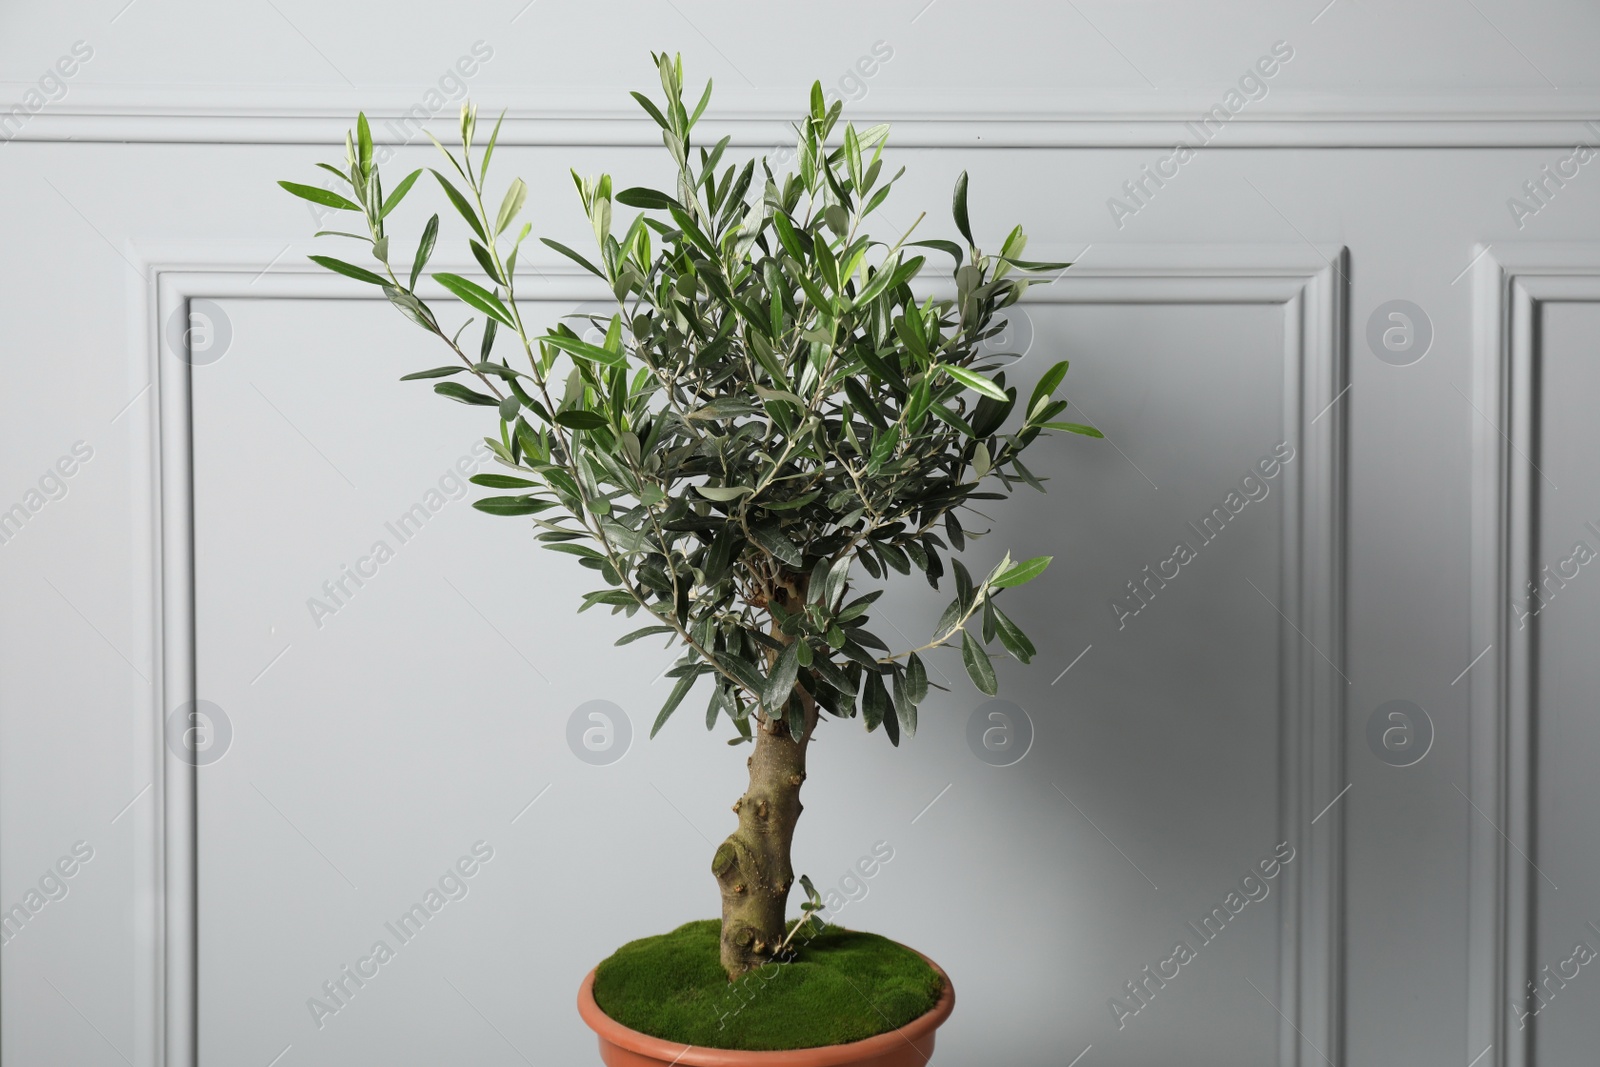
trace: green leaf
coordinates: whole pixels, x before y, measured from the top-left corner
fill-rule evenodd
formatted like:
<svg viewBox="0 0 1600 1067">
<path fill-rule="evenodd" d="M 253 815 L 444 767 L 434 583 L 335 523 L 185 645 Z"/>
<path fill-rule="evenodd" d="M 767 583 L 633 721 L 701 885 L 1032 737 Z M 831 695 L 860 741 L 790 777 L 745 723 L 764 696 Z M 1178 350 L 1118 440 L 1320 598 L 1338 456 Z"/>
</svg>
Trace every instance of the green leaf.
<svg viewBox="0 0 1600 1067">
<path fill-rule="evenodd" d="M 423 269 L 431 254 L 436 242 L 439 226 L 439 218 L 438 214 L 433 214 L 425 225 L 411 271 L 409 284 L 409 288 L 414 290 Z"/>
<path fill-rule="evenodd" d="M 1043 424 L 1041 428 L 1071 432 L 1096 438 L 1103 438 L 1104 434 L 1094 427 L 1081 424 L 1066 422 L 1049 422 Z"/>
<path fill-rule="evenodd" d="M 360 281 L 378 285 L 382 287 L 390 284 L 388 280 L 368 270 L 332 257 L 311 254 L 308 258 L 322 267 Z"/>
<path fill-rule="evenodd" d="M 572 429 L 591 430 L 607 426 L 608 422 L 604 416 L 591 411 L 580 409 L 573 409 L 555 413 L 554 422 Z"/>
<path fill-rule="evenodd" d="M 487 276 L 498 285 L 503 285 L 504 283 L 489 251 L 484 245 L 475 240 L 469 239 L 469 245 L 476 260 Z"/>
<path fill-rule="evenodd" d="M 968 175 L 964 170 L 956 181 L 953 197 L 953 214 L 957 227 L 970 245 L 974 243 L 969 224 L 967 207 Z"/>
<path fill-rule="evenodd" d="M 484 498 L 473 502 L 473 508 L 489 514 L 500 516 L 516 516 L 531 515 L 555 506 L 553 501 L 543 500 L 528 496 L 503 496 Z"/>
<path fill-rule="evenodd" d="M 1030 418 L 1038 410 L 1041 402 L 1051 396 L 1064 378 L 1069 366 L 1069 361 L 1060 361 L 1047 370 L 1036 385 L 1030 396 L 1026 413 Z"/>
<path fill-rule="evenodd" d="M 775 526 L 757 526 L 751 531 L 758 543 L 776 558 L 792 567 L 802 567 L 803 560 L 800 551 Z"/>
<path fill-rule="evenodd" d="M 1003 402 L 1008 399 L 1006 393 L 991 380 L 965 368 L 949 364 L 940 364 L 939 368 L 944 371 L 951 377 L 977 392 L 983 395 Z"/>
<path fill-rule="evenodd" d="M 1036 653 L 1036 648 L 1021 629 L 990 602 L 985 605 L 993 614 L 997 634 L 1003 646 L 1020 662 L 1027 664 Z"/>
<path fill-rule="evenodd" d="M 484 473 L 471 476 L 468 480 L 474 484 L 491 488 L 537 488 L 539 483 L 519 477 L 489 473 Z"/>
<path fill-rule="evenodd" d="M 753 488 L 748 486 L 733 486 L 729 487 L 707 486 L 695 486 L 696 492 L 707 499 L 718 502 L 730 502 L 753 492 Z"/>
<path fill-rule="evenodd" d="M 906 678 L 899 674 L 895 674 L 893 682 L 893 700 L 899 725 L 908 737 L 914 736 L 917 728 L 917 704 L 910 699 Z"/>
<path fill-rule="evenodd" d="M 989 583 L 992 588 L 1008 588 L 1021 585 L 1035 578 L 1047 568 L 1053 557 L 1040 556 L 1018 563 L 1009 568 Z"/>
<path fill-rule="evenodd" d="M 651 99 L 636 91 L 629 94 L 647 111 L 655 122 L 664 130 L 670 130 L 670 124 Z"/>
<path fill-rule="evenodd" d="M 479 169 L 479 180 L 480 188 L 486 177 L 490 162 L 497 143 L 498 137 L 505 114 L 504 109 L 497 120 L 490 137 Z"/>
<path fill-rule="evenodd" d="M 924 702 L 928 692 L 928 680 L 925 667 L 919 655 L 913 652 L 909 655 L 906 666 L 906 687 L 907 695 L 913 704 L 919 705 Z"/>
<path fill-rule="evenodd" d="M 1070 262 L 1049 262 L 1024 260 L 1001 256 L 1002 260 L 1021 270 L 1028 272 L 1046 272 L 1063 271 L 1072 265 Z"/>
<path fill-rule="evenodd" d="M 610 351 L 587 343 L 575 337 L 550 332 L 539 340 L 573 356 L 610 366 L 614 366 L 625 362 L 624 353 Z"/>
<path fill-rule="evenodd" d="M 362 111 L 358 114 L 357 131 L 357 147 L 358 155 L 357 160 L 360 172 L 364 175 L 371 171 L 373 148 L 373 142 L 369 122 Z"/>
<path fill-rule="evenodd" d="M 516 178 L 508 189 L 498 212 L 495 231 L 496 235 L 503 233 L 523 207 L 527 194 L 527 186 L 522 179 Z"/>
<path fill-rule="evenodd" d="M 614 644 L 619 647 L 628 644 L 645 637 L 676 632 L 673 627 L 665 625 L 651 625 L 631 632 L 618 639 Z"/>
<path fill-rule="evenodd" d="M 785 212 L 779 211 L 774 213 L 772 220 L 780 242 L 786 251 L 800 263 L 805 263 L 808 257 L 792 223 Z"/>
<path fill-rule="evenodd" d="M 318 187 L 287 181 L 279 181 L 278 184 L 287 191 L 296 196 L 311 202 L 341 210 L 362 211 L 361 207 L 347 198 L 335 192 Z"/>
<path fill-rule="evenodd" d="M 665 210 L 673 208 L 683 211 L 683 205 L 667 194 L 645 187 L 631 187 L 617 193 L 615 198 L 618 202 L 627 206 L 643 209 L 656 209 Z"/>
<path fill-rule="evenodd" d="M 994 696 L 998 691 L 997 679 L 991 662 L 987 653 L 968 631 L 963 630 L 962 654 L 964 663 L 970 678 L 979 690 L 987 695 Z"/>
<path fill-rule="evenodd" d="M 498 407 L 500 401 L 490 396 L 475 391 L 459 383 L 453 382 L 444 382 L 434 386 L 434 391 L 439 394 L 469 405 Z"/>
<path fill-rule="evenodd" d="M 470 203 L 443 174 L 430 168 L 443 188 L 447 196 L 461 215 L 468 223 L 479 239 L 487 242 L 488 238 Z"/>
<path fill-rule="evenodd" d="M 405 176 L 401 181 L 384 201 L 379 215 L 380 219 L 388 216 L 406 195 L 422 173 L 422 169 L 418 169 Z"/>
<path fill-rule="evenodd" d="M 892 709 L 890 697 L 880 674 L 873 670 L 867 670 L 865 674 L 861 702 L 863 717 L 868 732 L 874 731 Z"/>
<path fill-rule="evenodd" d="M 762 703 L 770 715 L 781 709 L 793 692 L 798 675 L 800 638 L 790 642 L 779 655 L 767 679 L 762 694 Z"/>
<path fill-rule="evenodd" d="M 443 366 L 412 373 L 403 376 L 398 380 L 402 381 L 433 378 L 450 376 L 465 371 L 467 367 L 459 366 Z"/>
<path fill-rule="evenodd" d="M 649 734 L 652 739 L 679 705 L 698 679 L 698 673 L 686 675 L 678 680 L 658 715 Z"/>
<path fill-rule="evenodd" d="M 548 238 L 540 238 L 541 242 L 564 255 L 600 278 L 606 279 L 606 275 L 602 271 L 586 258 L 577 252 L 565 245 Z"/>
<path fill-rule="evenodd" d="M 432 277 L 466 304 L 497 319 L 505 325 L 515 327 L 515 322 L 510 313 L 496 295 L 476 283 L 452 273 L 434 273 Z"/>
<path fill-rule="evenodd" d="M 956 266 L 959 268 L 963 261 L 964 253 L 960 246 L 953 242 L 942 240 L 928 240 L 908 243 L 907 247 L 925 247 L 945 252 L 954 258 Z"/>
</svg>

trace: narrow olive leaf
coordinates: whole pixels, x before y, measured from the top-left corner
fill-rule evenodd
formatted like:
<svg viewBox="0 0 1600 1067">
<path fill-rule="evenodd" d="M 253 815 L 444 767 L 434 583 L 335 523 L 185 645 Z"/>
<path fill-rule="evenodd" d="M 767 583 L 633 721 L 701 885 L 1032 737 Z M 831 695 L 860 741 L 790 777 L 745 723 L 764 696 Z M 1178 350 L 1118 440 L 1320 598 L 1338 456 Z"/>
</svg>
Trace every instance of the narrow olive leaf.
<svg viewBox="0 0 1600 1067">
<path fill-rule="evenodd" d="M 1069 368 L 1069 361 L 1060 361 L 1049 368 L 1039 380 L 1030 396 L 1027 409 L 1028 416 L 1032 417 L 1035 411 L 1039 409 L 1040 403 L 1053 395 L 1054 391 L 1060 384 Z"/>
<path fill-rule="evenodd" d="M 1066 422 L 1049 422 L 1041 424 L 1043 428 L 1070 432 L 1097 438 L 1104 438 L 1104 434 L 1094 427 L 1081 424 Z"/>
<path fill-rule="evenodd" d="M 495 295 L 476 283 L 457 275 L 449 273 L 434 273 L 432 277 L 466 304 L 497 319 L 505 325 L 515 327 L 515 322 L 510 313 Z"/>
<path fill-rule="evenodd" d="M 379 217 L 384 219 L 395 209 L 412 187 L 422 172 L 420 168 L 413 171 L 404 178 L 400 182 L 385 200 L 381 209 Z"/>
<path fill-rule="evenodd" d="M 469 202 L 443 174 L 430 168 L 452 203 L 460 214 L 469 224 L 480 240 L 487 241 L 488 237 Z"/>
<path fill-rule="evenodd" d="M 341 210 L 362 211 L 361 207 L 347 198 L 335 192 L 318 187 L 287 181 L 279 181 L 278 184 L 287 191 L 296 196 L 311 202 Z"/>
<path fill-rule="evenodd" d="M 368 270 L 332 257 L 317 255 L 310 255 L 309 259 L 326 269 L 345 275 L 354 279 L 383 287 L 390 284 L 388 280 Z"/>
<path fill-rule="evenodd" d="M 911 653 L 907 661 L 905 676 L 907 694 L 913 704 L 919 705 L 924 702 L 928 691 L 928 680 L 925 667 L 918 653 Z"/>
<path fill-rule="evenodd" d="M 522 478 L 513 476 L 489 473 L 484 473 L 471 476 L 468 480 L 474 484 L 491 488 L 537 488 L 538 483 Z"/>
<path fill-rule="evenodd" d="M 663 130 L 670 130 L 670 124 L 657 107 L 648 97 L 636 91 L 632 91 L 630 94 Z"/>
<path fill-rule="evenodd" d="M 780 242 L 786 251 L 797 260 L 804 263 L 808 258 L 795 229 L 785 212 L 774 212 L 773 223 L 778 235 Z"/>
<path fill-rule="evenodd" d="M 422 379 L 427 379 L 450 376 L 468 370 L 465 366 L 458 365 L 454 366 L 443 366 L 404 375 L 398 380 L 403 381 Z"/>
<path fill-rule="evenodd" d="M 504 232 L 516 216 L 521 211 L 527 197 L 527 186 L 522 179 L 516 178 L 508 189 L 498 212 L 495 231 L 496 235 Z"/>
<path fill-rule="evenodd" d="M 589 430 L 605 427 L 608 423 L 604 416 L 588 410 L 575 409 L 556 413 L 554 421 L 563 426 L 574 429 Z"/>
<path fill-rule="evenodd" d="M 350 175 L 334 166 L 324 162 L 317 162 L 316 166 L 331 173 L 348 185 L 352 185 Z"/>
<path fill-rule="evenodd" d="M 1018 626 L 991 603 L 989 606 L 993 612 L 998 637 L 1005 648 L 1020 662 L 1028 664 L 1037 651 L 1031 641 Z"/>
<path fill-rule="evenodd" d="M 698 674 L 688 674 L 678 680 L 658 715 L 651 729 L 649 737 L 653 738 L 680 704 L 698 679 Z"/>
<path fill-rule="evenodd" d="M 605 349 L 588 343 L 574 337 L 551 333 L 539 338 L 542 342 L 576 357 L 611 366 L 625 363 L 625 357 L 622 353 L 609 351 Z"/>
<path fill-rule="evenodd" d="M 949 254 L 954 258 L 956 267 L 960 267 L 964 258 L 964 250 L 958 245 L 953 242 L 942 240 L 928 240 L 908 243 L 907 247 L 926 247 Z"/>
<path fill-rule="evenodd" d="M 890 697 L 881 677 L 875 670 L 868 670 L 865 674 L 861 703 L 864 721 L 868 732 L 875 730 L 892 707 Z"/>
<path fill-rule="evenodd" d="M 991 662 L 987 653 L 968 631 L 962 630 L 962 653 L 964 664 L 971 679 L 978 689 L 987 695 L 994 696 L 998 691 L 997 679 Z"/>
<path fill-rule="evenodd" d="M 542 500 L 527 496 L 506 496 L 485 498 L 473 502 L 473 508 L 489 514 L 500 516 L 520 516 L 534 514 L 555 506 L 554 501 Z"/>
<path fill-rule="evenodd" d="M 510 380 L 518 373 L 501 368 L 498 364 L 487 363 L 492 350 L 497 331 L 497 320 L 490 318 L 486 318 L 484 332 L 480 348 L 480 364 L 478 368 L 480 374 L 494 368 L 491 372 Z"/>
<path fill-rule="evenodd" d="M 914 736 L 917 728 L 917 704 L 910 699 L 906 678 L 899 674 L 895 674 L 893 688 L 893 698 L 899 724 L 908 738 Z"/>
<path fill-rule="evenodd" d="M 689 116 L 685 128 L 692 128 L 703 113 L 708 104 L 712 94 L 713 80 L 709 78 L 701 98 L 694 110 Z"/>
<path fill-rule="evenodd" d="M 616 201 L 627 206 L 644 209 L 655 209 L 664 210 L 675 208 L 681 211 L 683 207 L 676 199 L 656 190 L 644 187 L 632 187 L 618 192 L 615 197 Z"/>
<path fill-rule="evenodd" d="M 898 747 L 900 740 L 900 720 L 894 703 L 891 701 L 884 711 L 882 722 L 886 736 L 892 745 Z M 899 688 L 897 680 L 895 688 L 898 694 Z"/>
<path fill-rule="evenodd" d="M 371 169 L 373 150 L 373 142 L 369 122 L 362 111 L 358 115 L 357 130 L 358 164 L 361 174 L 367 174 Z"/>
<path fill-rule="evenodd" d="M 489 279 L 499 285 L 504 285 L 505 283 L 488 249 L 478 241 L 469 239 L 469 245 L 474 257 Z"/>
<path fill-rule="evenodd" d="M 500 401 L 490 396 L 475 391 L 459 383 L 453 382 L 443 382 L 434 386 L 434 391 L 464 404 L 495 407 L 499 405 Z"/>
<path fill-rule="evenodd" d="M 433 214 L 425 225 L 413 263 L 408 287 L 414 290 L 422 271 L 431 255 L 436 242 L 439 226 L 439 218 L 438 214 Z"/>
<path fill-rule="evenodd" d="M 1021 270 L 1028 272 L 1040 272 L 1063 271 L 1072 265 L 1070 262 L 1056 262 L 1030 261 L 1001 256 L 1004 261 Z"/>
<path fill-rule="evenodd" d="M 753 488 L 748 486 L 733 486 L 729 487 L 707 486 L 695 486 L 695 492 L 709 500 L 720 502 L 730 502 L 753 492 Z"/>
<path fill-rule="evenodd" d="M 541 242 L 564 255 L 600 278 L 606 279 L 606 275 L 584 256 L 565 245 L 548 238 L 540 238 Z"/>
<path fill-rule="evenodd" d="M 953 198 L 953 214 L 957 227 L 970 245 L 974 244 L 969 222 L 967 206 L 968 178 L 967 171 L 962 171 L 955 184 Z"/>
<path fill-rule="evenodd" d="M 801 642 L 795 639 L 787 645 L 779 655 L 766 681 L 762 694 L 762 702 L 770 714 L 781 708 L 793 692 L 798 675 L 799 665 L 798 653 Z"/>
<path fill-rule="evenodd" d="M 1003 402 L 1008 399 L 1006 393 L 990 379 L 965 368 L 949 364 L 940 364 L 939 368 L 951 377 L 977 392 L 983 395 Z"/>
<path fill-rule="evenodd" d="M 1035 578 L 1047 568 L 1053 557 L 1049 556 L 1041 556 L 1032 558 L 1014 565 L 1003 572 L 989 583 L 992 588 L 1008 588 L 1021 585 Z"/>
<path fill-rule="evenodd" d="M 643 638 L 649 636 L 674 633 L 674 628 L 666 625 L 651 625 L 631 632 L 618 639 L 613 643 L 617 646 L 622 646 Z"/>
<path fill-rule="evenodd" d="M 758 526 L 751 531 L 757 542 L 773 556 L 792 567 L 799 567 L 804 563 L 800 552 L 789 539 L 773 526 Z"/>
<path fill-rule="evenodd" d="M 503 120 L 506 112 L 503 110 L 497 120 L 486 147 L 485 152 L 480 164 L 479 173 L 479 182 L 480 188 L 486 178 L 492 156 L 494 152 Z"/>
</svg>

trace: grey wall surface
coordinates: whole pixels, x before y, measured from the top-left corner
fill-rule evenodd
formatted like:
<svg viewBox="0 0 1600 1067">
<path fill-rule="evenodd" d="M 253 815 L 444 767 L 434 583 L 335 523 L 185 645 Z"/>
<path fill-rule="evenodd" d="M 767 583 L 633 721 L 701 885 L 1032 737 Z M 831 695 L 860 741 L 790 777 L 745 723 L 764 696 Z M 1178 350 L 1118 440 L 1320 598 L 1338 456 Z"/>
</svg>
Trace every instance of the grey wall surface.
<svg viewBox="0 0 1600 1067">
<path fill-rule="evenodd" d="M 588 247 L 567 169 L 649 185 L 667 158 L 625 91 L 655 86 L 649 50 L 683 51 L 690 82 L 717 81 L 706 135 L 731 134 L 737 156 L 780 150 L 815 78 L 861 123 L 892 121 L 892 160 L 908 170 L 884 217 L 946 237 L 951 183 L 965 169 L 981 245 L 1023 223 L 1031 256 L 1076 262 L 1017 311 L 1023 385 L 1065 357 L 1074 417 L 1107 433 L 1037 446 L 1050 491 L 998 504 L 973 560 L 1052 554 L 1055 564 L 1008 607 L 1041 648 L 1033 666 L 1002 665 L 1001 707 L 973 691 L 952 655 L 915 739 L 895 749 L 851 723 L 825 724 L 813 749 L 795 866 L 833 887 L 880 841 L 894 853 L 837 918 L 918 946 L 950 971 L 960 997 L 935 1063 L 1518 1066 L 1584 1063 L 1600 1041 L 1600 845 L 1593 639 L 1600 613 L 1600 477 L 1595 470 L 1600 233 L 1598 9 L 1582 3 L 979 4 L 948 0 L 771 8 L 720 2 L 317 5 L 118 1 L 68 7 L 0 5 L 0 180 L 8 221 L 0 269 L 0 909 L 0 1060 L 7 1064 L 595 1063 L 573 1001 L 583 974 L 619 944 L 717 911 L 708 861 L 742 786 L 743 760 L 688 707 L 648 741 L 670 654 L 645 642 L 612 648 L 627 620 L 575 611 L 584 573 L 533 547 L 525 524 L 474 513 L 461 484 L 486 420 L 396 377 L 440 362 L 424 336 L 355 283 L 311 271 L 315 219 L 273 181 L 312 181 L 362 107 L 402 171 L 434 162 L 427 140 L 398 123 L 408 111 L 445 137 L 463 94 L 507 118 L 494 171 L 526 179 L 535 232 Z M 600 295 L 557 258 L 529 258 L 529 306 L 552 321 Z M 886 632 L 920 644 L 942 600 L 913 581 L 885 598 Z M 386 929 L 464 856 L 475 872 L 407 943 Z M 216 759 L 194 768 L 169 743 L 169 719 L 204 700 Z M 1275 854 L 1270 891 L 1204 942 L 1195 925 Z M 382 939 L 395 957 L 338 1001 L 323 989 Z M 443 198 L 421 185 L 393 219 L 406 245 Z M 573 722 L 613 729 L 603 763 L 570 744 Z M 1194 952 L 1174 978 L 1129 991 L 1184 941 Z M 441 255 L 463 264 L 462 227 L 447 224 Z M 1191 528 L 1219 507 L 1230 517 L 1214 538 Z"/>
</svg>

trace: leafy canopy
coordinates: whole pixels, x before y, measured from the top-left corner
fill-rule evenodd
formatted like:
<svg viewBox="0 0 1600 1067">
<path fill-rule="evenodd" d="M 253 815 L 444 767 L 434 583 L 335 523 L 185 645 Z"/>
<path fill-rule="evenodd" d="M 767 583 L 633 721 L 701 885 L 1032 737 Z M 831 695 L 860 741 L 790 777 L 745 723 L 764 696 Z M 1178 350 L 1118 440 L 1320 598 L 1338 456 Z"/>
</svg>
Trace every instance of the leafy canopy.
<svg viewBox="0 0 1600 1067">
<path fill-rule="evenodd" d="M 422 174 L 413 170 L 385 197 L 364 114 L 347 140 L 344 169 L 321 163 L 349 187 L 343 192 L 282 181 L 291 194 L 364 217 L 367 235 L 332 232 L 367 243 L 379 270 L 313 255 L 323 267 L 382 288 L 391 303 L 454 351 L 458 363 L 409 374 L 454 401 L 496 409 L 499 433 L 486 439 L 509 473 L 479 474 L 471 481 L 505 493 L 474 502 L 490 515 L 531 516 L 540 542 L 595 572 L 604 586 L 584 596 L 580 611 L 599 605 L 649 621 L 616 643 L 665 634 L 684 650 L 668 674 L 677 681 L 651 732 L 657 732 L 699 679 L 711 680 L 706 726 L 727 715 L 742 741 L 752 738 L 752 720 L 803 737 L 819 709 L 837 717 L 859 716 L 898 745 L 931 687 L 921 653 L 958 645 L 969 677 L 984 694 L 997 692 L 992 643 L 1026 664 L 1036 649 L 996 602 L 999 593 L 1037 577 L 1050 558 L 1002 562 L 976 579 L 957 558 L 970 536 L 958 514 L 1040 480 L 1021 462 L 1024 449 L 1050 429 L 1100 436 L 1092 427 L 1055 421 L 1068 405 L 1055 397 L 1068 363 L 1051 366 L 1022 405 L 987 343 L 1005 328 L 997 318 L 1039 275 L 1068 265 L 1025 261 L 1020 226 L 990 256 L 976 246 L 967 214 L 967 175 L 956 182 L 952 215 L 964 242 L 873 238 L 867 225 L 903 172 L 884 177 L 885 125 L 835 134 L 843 102 L 826 107 L 817 84 L 799 132 L 798 173 L 774 174 L 765 159 L 723 165 L 728 137 L 706 150 L 690 138 L 712 95 L 709 81 L 692 112 L 685 105 L 681 59 L 655 55 L 664 99 L 632 94 L 659 127 L 678 174 L 671 192 L 572 175 L 597 243 L 593 259 L 548 238 L 543 242 L 602 280 L 617 300 L 614 315 L 590 319 L 604 339 L 595 345 L 564 324 L 540 333 L 527 327 L 518 303 L 516 260 L 532 224 L 506 237 L 523 208 L 528 187 L 515 179 L 491 212 L 485 189 L 500 122 L 475 162 L 476 109 L 462 108 L 459 155 L 434 140 L 450 167 L 432 174 L 471 232 L 468 243 L 485 281 L 439 272 L 431 278 L 484 320 L 475 354 L 462 347 L 469 321 L 451 334 L 416 288 L 438 239 L 439 215 L 427 220 L 407 274 L 397 273 L 385 220 Z M 869 609 L 883 589 L 851 596 L 857 565 L 874 579 L 918 569 L 936 589 L 949 577 L 955 594 L 922 647 L 897 653 L 869 629 Z M 953 258 L 954 297 L 919 296 L 913 288 L 927 262 L 917 248 Z M 614 231 L 614 205 L 639 209 L 619 237 Z M 516 360 L 495 345 L 509 331 Z"/>
</svg>

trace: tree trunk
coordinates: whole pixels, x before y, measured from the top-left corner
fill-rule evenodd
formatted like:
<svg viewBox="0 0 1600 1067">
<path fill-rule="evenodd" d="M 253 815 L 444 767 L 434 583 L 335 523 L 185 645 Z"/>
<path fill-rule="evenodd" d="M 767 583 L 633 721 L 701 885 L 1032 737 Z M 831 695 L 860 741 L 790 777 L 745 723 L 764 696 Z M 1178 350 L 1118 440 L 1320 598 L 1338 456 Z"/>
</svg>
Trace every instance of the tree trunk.
<svg viewBox="0 0 1600 1067">
<path fill-rule="evenodd" d="M 771 959 L 784 939 L 787 897 L 795 878 L 790 857 L 794 832 L 802 807 L 798 794 L 805 777 L 805 740 L 796 741 L 782 722 L 756 726 L 754 750 L 748 761 L 750 786 L 733 807 L 740 825 L 717 849 L 711 868 L 722 890 L 721 962 L 731 981 Z"/>
</svg>

